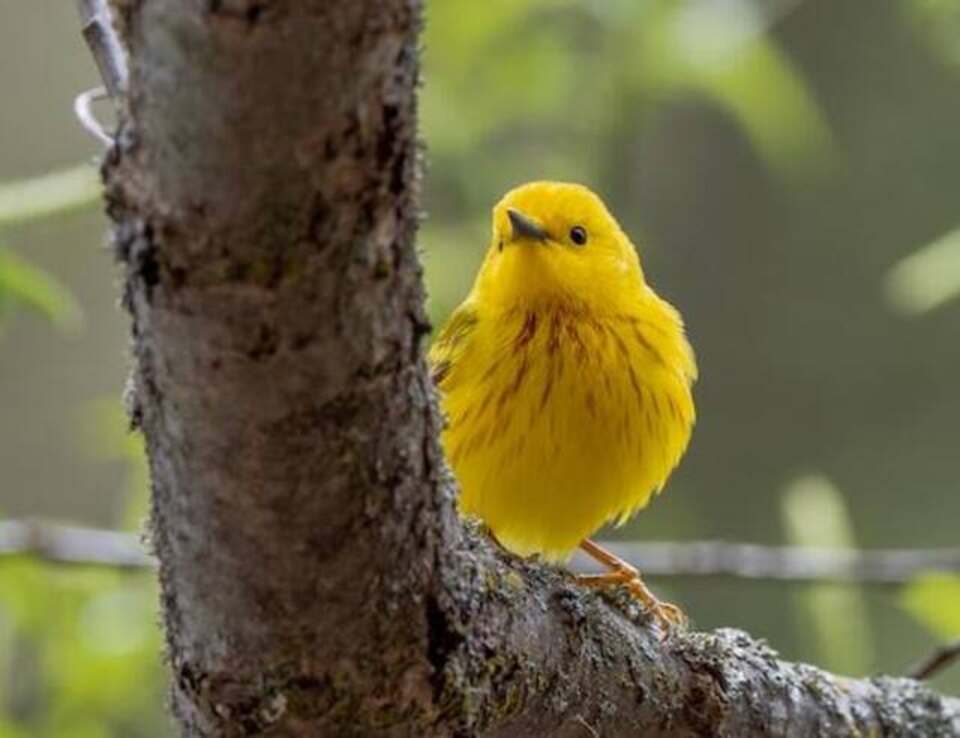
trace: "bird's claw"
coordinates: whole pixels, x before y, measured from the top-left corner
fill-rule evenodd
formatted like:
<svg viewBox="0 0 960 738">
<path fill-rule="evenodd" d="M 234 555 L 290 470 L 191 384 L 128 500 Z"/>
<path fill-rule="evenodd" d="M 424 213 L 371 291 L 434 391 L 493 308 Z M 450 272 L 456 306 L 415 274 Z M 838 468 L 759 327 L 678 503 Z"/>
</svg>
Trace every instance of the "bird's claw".
<svg viewBox="0 0 960 738">
<path fill-rule="evenodd" d="M 657 600 L 653 605 L 647 605 L 647 606 L 660 628 L 660 639 L 664 640 L 672 633 L 675 628 L 681 628 L 687 625 L 688 620 L 686 615 L 680 608 L 673 604 Z"/>
<path fill-rule="evenodd" d="M 624 568 L 607 574 L 595 575 L 583 575 L 577 576 L 578 583 L 591 587 L 610 587 L 625 586 L 628 591 L 650 614 L 658 625 L 661 640 L 665 640 L 676 628 L 685 626 L 688 621 L 686 614 L 677 606 L 671 603 L 661 601 L 654 596 L 646 586 L 637 571 L 632 568 Z"/>
</svg>

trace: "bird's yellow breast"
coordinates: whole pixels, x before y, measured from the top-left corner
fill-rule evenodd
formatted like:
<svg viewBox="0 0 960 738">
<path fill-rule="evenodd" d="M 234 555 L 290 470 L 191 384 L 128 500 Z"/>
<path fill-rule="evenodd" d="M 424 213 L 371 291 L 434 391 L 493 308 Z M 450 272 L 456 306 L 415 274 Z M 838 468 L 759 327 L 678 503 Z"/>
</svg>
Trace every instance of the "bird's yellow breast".
<svg viewBox="0 0 960 738">
<path fill-rule="evenodd" d="M 632 310 L 598 314 L 581 306 L 560 303 L 488 311 L 468 301 L 452 319 L 431 353 L 448 424 L 442 440 L 461 488 L 460 506 L 463 513 L 480 517 L 504 546 L 521 555 L 537 553 L 554 560 L 562 559 L 605 522 L 626 519 L 660 489 L 687 446 L 695 413 L 689 386 L 696 368 L 676 311 L 647 288 Z"/>
</svg>

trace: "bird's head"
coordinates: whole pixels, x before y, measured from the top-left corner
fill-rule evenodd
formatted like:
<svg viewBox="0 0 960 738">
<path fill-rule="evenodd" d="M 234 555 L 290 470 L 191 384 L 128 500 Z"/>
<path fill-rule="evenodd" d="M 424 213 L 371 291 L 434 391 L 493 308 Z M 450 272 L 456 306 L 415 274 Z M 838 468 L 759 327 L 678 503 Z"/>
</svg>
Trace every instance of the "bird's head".
<svg viewBox="0 0 960 738">
<path fill-rule="evenodd" d="M 628 238 L 598 196 L 582 185 L 556 182 L 533 182 L 513 189 L 494 207 L 492 240 L 474 289 L 477 298 L 501 308 L 528 307 L 552 303 L 607 312 L 618 312 L 623 301 L 636 300 L 638 291 L 644 289 L 644 278 L 636 251 Z"/>
</svg>

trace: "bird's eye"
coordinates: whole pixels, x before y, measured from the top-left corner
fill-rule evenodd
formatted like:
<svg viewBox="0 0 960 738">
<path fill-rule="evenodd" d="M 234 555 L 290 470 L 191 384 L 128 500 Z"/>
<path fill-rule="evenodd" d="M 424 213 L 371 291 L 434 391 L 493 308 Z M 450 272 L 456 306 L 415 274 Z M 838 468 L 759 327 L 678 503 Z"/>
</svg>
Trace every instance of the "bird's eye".
<svg viewBox="0 0 960 738">
<path fill-rule="evenodd" d="M 580 246 L 585 245 L 587 241 L 587 232 L 584 227 L 577 225 L 570 229 L 570 238 L 573 243 Z"/>
</svg>

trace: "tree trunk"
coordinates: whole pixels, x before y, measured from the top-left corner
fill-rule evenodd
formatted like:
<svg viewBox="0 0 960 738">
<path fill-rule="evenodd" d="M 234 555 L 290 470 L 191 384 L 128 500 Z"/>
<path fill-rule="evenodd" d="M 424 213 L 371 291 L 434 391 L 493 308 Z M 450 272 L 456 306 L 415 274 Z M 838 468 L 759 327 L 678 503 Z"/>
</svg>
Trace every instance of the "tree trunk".
<svg viewBox="0 0 960 738">
<path fill-rule="evenodd" d="M 112 0 L 130 64 L 118 133 L 104 168 L 116 255 L 124 267 L 124 302 L 133 317 L 131 417 L 146 435 L 153 489 L 150 536 L 159 560 L 174 713 L 186 736 L 700 736 L 960 736 L 960 704 L 906 680 L 853 681 L 778 661 L 770 650 L 735 631 L 679 634 L 662 644 L 635 603 L 580 590 L 561 572 L 505 556 L 455 518 L 452 485 L 438 446 L 439 419 L 421 348 L 428 327 L 414 242 L 419 174 L 415 119 L 420 0 Z"/>
</svg>

